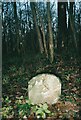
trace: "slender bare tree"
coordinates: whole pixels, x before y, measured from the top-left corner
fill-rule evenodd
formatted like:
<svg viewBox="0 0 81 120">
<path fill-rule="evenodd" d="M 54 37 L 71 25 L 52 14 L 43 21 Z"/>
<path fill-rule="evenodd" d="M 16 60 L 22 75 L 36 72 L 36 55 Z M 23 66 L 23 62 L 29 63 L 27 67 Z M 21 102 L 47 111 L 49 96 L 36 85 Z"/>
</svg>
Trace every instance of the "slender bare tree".
<svg viewBox="0 0 81 120">
<path fill-rule="evenodd" d="M 53 40 L 52 27 L 51 17 L 50 10 L 50 0 L 47 2 L 47 11 L 48 25 L 48 35 L 49 49 L 49 53 L 50 57 L 49 55 L 50 61 L 52 63 L 54 59 L 54 45 Z"/>
<path fill-rule="evenodd" d="M 32 10 L 33 20 L 37 33 L 39 44 L 40 53 L 43 53 L 44 51 L 44 49 L 42 41 L 42 37 L 41 36 L 39 27 L 37 23 L 36 14 L 36 7 L 34 2 L 30 2 L 31 10 Z"/>
</svg>

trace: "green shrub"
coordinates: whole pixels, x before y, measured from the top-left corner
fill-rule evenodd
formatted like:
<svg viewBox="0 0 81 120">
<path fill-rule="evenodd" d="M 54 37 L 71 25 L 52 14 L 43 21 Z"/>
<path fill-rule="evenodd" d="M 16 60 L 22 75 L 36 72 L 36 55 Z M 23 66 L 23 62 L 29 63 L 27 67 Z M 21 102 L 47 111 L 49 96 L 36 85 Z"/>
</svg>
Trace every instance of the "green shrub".
<svg viewBox="0 0 81 120">
<path fill-rule="evenodd" d="M 29 101 L 27 97 L 24 99 L 22 95 L 21 97 L 17 98 L 16 103 L 18 111 L 18 115 L 20 119 L 20 117 L 23 118 L 25 116 L 29 116 L 31 112 L 31 109 L 32 105 L 30 99 Z"/>
<path fill-rule="evenodd" d="M 45 102 L 45 104 L 41 104 L 34 106 L 33 107 L 33 112 L 36 114 L 37 118 L 44 118 L 42 119 L 46 118 L 47 115 L 50 115 L 51 111 L 48 110 L 48 106 Z"/>
<path fill-rule="evenodd" d="M 13 116 L 14 114 L 13 107 L 11 105 L 11 99 L 10 101 L 8 96 L 7 98 L 3 99 L 4 106 L 2 108 L 2 117 L 4 118 L 8 118 L 9 116 Z"/>
<path fill-rule="evenodd" d="M 21 97 L 17 97 L 16 102 L 15 100 L 15 105 L 16 113 L 14 113 L 14 109 L 11 105 L 11 100 L 8 98 L 10 97 L 8 97 L 4 99 L 3 100 L 3 105 L 4 105 L 2 109 L 2 117 L 5 118 L 9 118 L 11 115 L 13 117 L 14 114 L 17 114 L 18 118 L 22 118 L 26 117 L 27 119 L 31 114 L 35 115 L 33 117 L 39 118 L 42 119 L 46 118 L 48 116 L 52 115 L 51 111 L 48 109 L 48 107 L 47 103 L 36 105 L 32 104 L 30 100 L 29 101 L 28 97 L 25 97 L 25 99 L 22 95 Z"/>
</svg>

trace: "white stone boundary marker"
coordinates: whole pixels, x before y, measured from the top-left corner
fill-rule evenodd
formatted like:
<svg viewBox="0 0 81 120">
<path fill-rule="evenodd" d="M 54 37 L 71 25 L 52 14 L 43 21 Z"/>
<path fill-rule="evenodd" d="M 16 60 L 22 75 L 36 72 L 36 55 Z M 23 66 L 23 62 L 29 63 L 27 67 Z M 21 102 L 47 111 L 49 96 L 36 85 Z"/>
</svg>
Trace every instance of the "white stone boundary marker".
<svg viewBox="0 0 81 120">
<path fill-rule="evenodd" d="M 34 104 L 45 103 L 45 102 L 49 104 L 53 104 L 57 102 L 59 98 L 59 97 L 61 94 L 61 83 L 59 79 L 59 78 L 54 75 L 50 74 L 40 74 L 36 76 L 31 79 L 28 83 L 28 96 L 32 103 Z"/>
</svg>

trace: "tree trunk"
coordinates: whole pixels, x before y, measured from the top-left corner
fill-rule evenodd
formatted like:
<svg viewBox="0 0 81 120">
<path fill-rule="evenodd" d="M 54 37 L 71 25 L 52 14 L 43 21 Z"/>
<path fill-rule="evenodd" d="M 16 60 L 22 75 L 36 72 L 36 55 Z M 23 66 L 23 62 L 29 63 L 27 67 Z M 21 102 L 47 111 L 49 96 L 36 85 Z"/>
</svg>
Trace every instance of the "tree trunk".
<svg viewBox="0 0 81 120">
<path fill-rule="evenodd" d="M 19 46 L 19 32 L 18 21 L 17 12 L 17 8 L 15 0 L 14 1 L 14 13 L 15 25 L 16 38 L 16 45 L 17 53 L 19 54 L 20 53 Z"/>
<path fill-rule="evenodd" d="M 66 2 L 59 2 L 58 0 L 58 38 L 57 45 L 58 51 L 61 51 L 62 49 L 62 47 L 66 47 L 67 42 L 66 39 L 66 32 L 67 28 L 66 17 Z"/>
<path fill-rule="evenodd" d="M 47 58 L 48 58 L 48 54 L 46 42 L 45 33 L 44 29 L 43 25 L 44 27 L 42 18 L 39 14 L 39 11 L 37 6 L 36 9 L 37 7 L 37 12 L 39 16 L 40 26 L 40 32 L 41 30 L 43 44 L 45 53 Z"/>
<path fill-rule="evenodd" d="M 78 18 L 79 28 L 79 34 L 78 47 L 79 55 L 81 58 L 81 3 L 79 3 L 79 8 L 80 10 L 78 14 Z"/>
<path fill-rule="evenodd" d="M 47 2 L 47 11 L 48 25 L 48 30 L 49 34 L 48 32 L 49 37 L 48 35 L 49 45 L 49 54 L 50 56 L 49 55 L 50 59 L 51 64 L 52 63 L 54 59 L 54 45 L 53 41 L 52 28 L 51 18 L 50 11 L 50 2 Z"/>
<path fill-rule="evenodd" d="M 75 27 L 75 23 L 74 19 L 75 21 L 74 17 L 75 19 L 74 12 L 75 14 L 74 9 L 74 2 L 70 2 L 69 14 L 69 18 L 68 23 L 69 21 L 68 26 L 69 31 L 68 29 L 70 38 L 69 40 L 70 42 L 69 46 L 70 44 L 70 48 L 73 48 L 76 52 L 78 55 L 78 47 L 76 35 Z M 71 47 L 71 45 L 72 45 L 72 46 Z"/>
<path fill-rule="evenodd" d="M 42 40 L 39 28 L 37 24 L 36 15 L 36 11 L 35 7 L 36 7 L 34 2 L 30 2 L 31 10 L 32 10 L 33 20 L 37 33 L 38 37 L 39 45 L 40 53 L 43 53 L 44 51 Z"/>
<path fill-rule="evenodd" d="M 77 44 L 76 33 L 75 28 L 75 24 L 74 26 L 75 22 L 74 24 L 74 18 L 71 14 L 70 18 L 70 22 L 71 28 L 73 35 L 74 42 L 76 50 L 78 50 L 78 49 L 77 46 L 78 48 Z"/>
</svg>

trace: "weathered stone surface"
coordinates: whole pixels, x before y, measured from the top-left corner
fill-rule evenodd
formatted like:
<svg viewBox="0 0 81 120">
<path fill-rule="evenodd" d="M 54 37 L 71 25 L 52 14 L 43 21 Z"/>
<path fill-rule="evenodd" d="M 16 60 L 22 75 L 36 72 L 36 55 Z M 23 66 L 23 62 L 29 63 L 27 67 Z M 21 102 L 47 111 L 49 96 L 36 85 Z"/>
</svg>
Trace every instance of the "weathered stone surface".
<svg viewBox="0 0 81 120">
<path fill-rule="evenodd" d="M 48 74 L 41 74 L 37 75 L 36 77 L 34 77 L 29 81 L 28 86 L 28 94 L 29 98 L 32 102 L 32 103 L 36 104 L 43 103 L 47 102 L 49 104 L 53 104 L 57 102 L 59 98 L 59 97 L 61 94 L 61 83 L 59 79 L 59 78 L 54 75 Z"/>
</svg>

